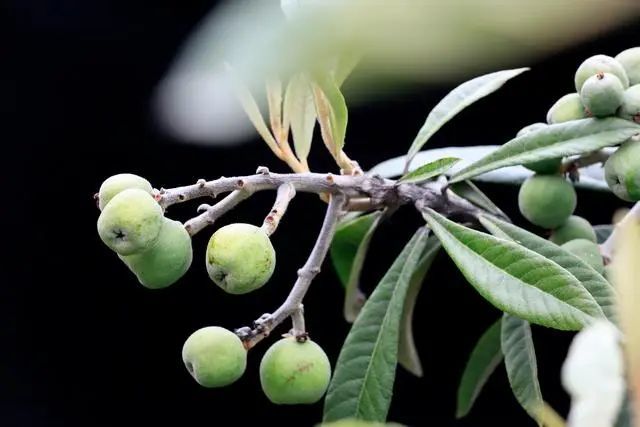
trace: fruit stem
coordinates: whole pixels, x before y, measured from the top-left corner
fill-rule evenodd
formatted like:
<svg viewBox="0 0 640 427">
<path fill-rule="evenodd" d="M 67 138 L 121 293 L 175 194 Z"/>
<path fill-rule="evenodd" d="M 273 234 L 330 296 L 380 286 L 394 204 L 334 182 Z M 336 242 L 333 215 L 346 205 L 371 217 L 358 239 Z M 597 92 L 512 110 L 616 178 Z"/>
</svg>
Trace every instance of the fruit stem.
<svg viewBox="0 0 640 427">
<path fill-rule="evenodd" d="M 207 226 L 212 224 L 219 218 L 226 213 L 231 210 L 244 200 L 250 197 L 254 193 L 250 189 L 244 188 L 243 189 L 235 190 L 228 195 L 219 202 L 212 206 L 206 205 L 202 205 L 205 211 L 196 217 L 189 220 L 185 223 L 185 228 L 190 235 L 193 236 Z"/>
<path fill-rule="evenodd" d="M 292 323 L 292 335 L 300 341 L 305 340 L 308 336 L 305 326 L 304 312 L 304 308 L 302 304 L 300 304 L 297 309 L 295 309 L 291 315 Z"/>
<path fill-rule="evenodd" d="M 278 186 L 276 199 L 272 208 L 268 215 L 265 218 L 261 228 L 269 236 L 273 234 L 276 230 L 282 217 L 283 217 L 291 200 L 295 197 L 296 191 L 292 183 L 286 183 Z"/>
<path fill-rule="evenodd" d="M 562 164 L 561 169 L 561 173 L 570 173 L 579 169 L 592 165 L 600 163 L 604 163 L 609 158 L 610 154 L 609 152 L 602 150 L 598 150 L 587 154 L 567 161 Z"/>
</svg>

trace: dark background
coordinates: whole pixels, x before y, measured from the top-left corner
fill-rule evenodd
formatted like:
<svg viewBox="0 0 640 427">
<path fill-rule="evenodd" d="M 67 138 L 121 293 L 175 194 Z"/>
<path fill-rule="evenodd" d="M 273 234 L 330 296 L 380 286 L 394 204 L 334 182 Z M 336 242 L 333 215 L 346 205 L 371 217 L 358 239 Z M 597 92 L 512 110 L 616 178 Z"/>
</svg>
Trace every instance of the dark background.
<svg viewBox="0 0 640 427">
<path fill-rule="evenodd" d="M 187 425 L 198 421 L 210 425 L 283 425 L 310 426 L 321 419 L 322 405 L 283 407 L 271 405 L 260 391 L 257 365 L 268 343 L 251 351 L 247 373 L 228 389 L 208 390 L 198 386 L 183 367 L 179 351 L 188 334 L 205 325 L 240 327 L 280 304 L 311 248 L 323 216 L 322 205 L 315 196 L 299 195 L 273 239 L 278 252 L 278 268 L 269 285 L 245 297 L 227 296 L 208 280 L 204 266 L 204 248 L 211 229 L 194 238 L 195 257 L 192 269 L 178 284 L 161 291 L 145 290 L 99 239 L 94 226 L 98 215 L 92 196 L 106 176 L 125 171 L 145 176 L 157 187 L 172 187 L 204 178 L 252 173 L 259 164 L 277 171 L 286 170 L 257 139 L 228 149 L 178 143 L 157 131 L 150 116 L 149 97 L 184 38 L 211 6 L 212 1 L 58 1 L 16 0 L 3 5 L 8 19 L 3 31 L 0 100 L 2 111 L 2 178 L 3 272 L 0 293 L 0 426 L 44 426 Z M 425 370 L 424 379 L 414 378 L 399 367 L 389 419 L 415 426 L 533 425 L 511 395 L 502 365 L 497 369 L 467 420 L 454 421 L 456 389 L 466 358 L 480 334 L 500 315 L 463 280 L 444 254 L 440 255 L 420 295 L 414 327 Z M 598 53 L 613 54 L 638 44 L 639 22 L 530 64 L 533 70 L 509 83 L 504 89 L 466 110 L 433 139 L 431 146 L 503 143 L 526 124 L 542 120 L 555 99 L 572 90 L 573 71 L 585 57 Z M 366 168 L 386 158 L 404 153 L 429 110 L 452 86 L 433 86 L 414 89 L 352 110 L 346 151 Z M 335 362 L 348 328 L 341 315 L 343 291 L 328 262 L 306 299 L 308 329 Z M 391 219 L 375 237 L 362 282 L 368 290 L 376 283 L 422 220 L 407 208 Z M 555 408 L 566 414 L 568 400 L 559 383 L 559 370 L 572 334 L 534 328 L 543 395 Z M 577 213 L 596 223 L 608 222 L 621 202 L 610 195 L 581 191 Z M 271 194 L 259 194 L 219 222 L 260 222 L 273 199 Z M 500 206 L 522 225 L 516 208 L 517 187 L 481 185 Z M 169 216 L 184 220 L 195 213 L 196 203 L 170 209 Z M 316 170 L 332 168 L 319 145 L 312 153 Z"/>
</svg>

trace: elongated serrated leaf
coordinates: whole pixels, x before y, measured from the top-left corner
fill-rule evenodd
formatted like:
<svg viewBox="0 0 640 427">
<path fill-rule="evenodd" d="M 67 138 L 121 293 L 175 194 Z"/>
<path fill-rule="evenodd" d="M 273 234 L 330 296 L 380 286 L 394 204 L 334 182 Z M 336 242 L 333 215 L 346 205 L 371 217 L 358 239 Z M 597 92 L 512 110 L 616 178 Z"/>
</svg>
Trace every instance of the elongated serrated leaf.
<svg viewBox="0 0 640 427">
<path fill-rule="evenodd" d="M 348 280 L 346 284 L 343 311 L 343 315 L 348 322 L 353 323 L 360 312 L 366 300 L 364 293 L 360 290 L 360 277 L 371 240 L 379 223 L 382 216 L 382 212 L 378 211 L 365 216 L 364 219 L 360 218 L 356 220 L 359 225 L 371 221 L 369 226 L 359 243 L 350 268 Z"/>
<path fill-rule="evenodd" d="M 543 401 L 537 374 L 537 362 L 529 322 L 510 315 L 506 314 L 502 318 L 501 345 L 508 377 L 514 395 L 520 404 L 536 421 L 539 417 L 538 413 L 542 409 Z"/>
<path fill-rule="evenodd" d="M 582 154 L 624 142 L 632 136 L 640 132 L 640 125 L 618 118 L 610 117 L 601 119 L 595 118 L 589 118 L 550 125 L 515 138 L 503 145 L 495 151 L 483 158 L 461 170 L 452 177 L 451 182 L 461 181 L 499 168 L 532 162 L 547 159 Z"/>
<path fill-rule="evenodd" d="M 429 237 L 425 251 L 411 279 L 403 308 L 402 316 L 400 324 L 400 333 L 398 351 L 398 361 L 400 365 L 413 374 L 418 377 L 423 377 L 423 370 L 419 355 L 415 344 L 413 332 L 413 315 L 417 298 L 429 269 L 433 262 L 441 247 L 439 240 L 434 236 Z"/>
<path fill-rule="evenodd" d="M 345 99 L 335 81 L 327 75 L 315 74 L 315 80 L 327 100 L 329 108 L 329 117 L 333 146 L 331 149 L 334 155 L 340 154 L 344 146 L 346 132 L 348 119 L 348 111 Z"/>
<path fill-rule="evenodd" d="M 385 421 L 391 399 L 397 361 L 399 323 L 409 283 L 425 250 L 429 230 L 423 228 L 417 231 L 380 282 L 351 328 L 338 358 L 335 369 L 325 400 L 323 421 L 332 421 L 352 417 L 360 419 L 381 422 Z"/>
<path fill-rule="evenodd" d="M 443 158 L 428 163 L 421 166 L 417 169 L 403 176 L 399 181 L 407 183 L 418 183 L 426 181 L 442 174 L 448 170 L 456 163 L 461 160 L 457 158 Z"/>
<path fill-rule="evenodd" d="M 447 147 L 425 150 L 416 154 L 412 164 L 419 164 L 431 161 L 431 159 L 445 157 L 454 157 L 462 159 L 459 163 L 455 164 L 449 172 L 449 175 L 453 175 L 492 153 L 502 146 L 496 145 L 483 145 L 481 146 Z M 533 175 L 532 171 L 522 166 L 518 165 L 494 170 L 474 176 L 473 180 L 478 181 L 514 185 L 519 185 L 529 177 Z M 598 163 L 580 169 L 580 180 L 574 183 L 575 188 L 587 189 L 606 192 L 610 193 L 610 189 L 606 183 L 602 166 Z M 370 174 L 390 178 L 400 177 L 404 171 L 407 154 L 386 160 L 376 165 L 367 172 Z M 608 147 L 601 150 L 609 154 L 615 152 L 616 147 Z M 408 171 L 415 170 L 411 166 Z"/>
<path fill-rule="evenodd" d="M 312 90 L 308 80 L 304 75 L 300 74 L 291 78 L 287 86 L 284 101 L 283 122 L 283 126 L 286 130 L 290 125 L 293 138 L 293 143 L 296 155 L 301 160 L 306 160 L 310 151 L 316 119 L 316 113 Z"/>
<path fill-rule="evenodd" d="M 614 226 L 610 224 L 604 224 L 602 225 L 597 225 L 593 227 L 596 234 L 597 242 L 599 244 L 604 243 L 611 234 L 612 234 Z"/>
<path fill-rule="evenodd" d="M 582 259 L 551 242 L 512 224 L 493 217 L 481 215 L 480 222 L 493 234 L 499 237 L 506 237 L 554 262 L 571 274 L 591 294 L 602 310 L 603 314 L 610 320 L 614 321 L 616 317 L 615 300 L 615 291 L 608 281 L 592 267 L 586 263 Z"/>
<path fill-rule="evenodd" d="M 430 227 L 440 240 L 443 246 L 465 277 L 485 299 L 501 310 L 537 324 L 563 330 L 577 330 L 590 323 L 596 318 L 602 317 L 602 311 L 597 303 L 575 277 L 554 262 L 518 244 L 467 228 L 451 221 L 431 209 L 425 208 L 423 214 Z"/>
<path fill-rule="evenodd" d="M 508 216 L 483 193 L 475 184 L 470 181 L 462 181 L 450 185 L 449 189 L 464 199 L 494 215 L 508 219 Z"/>
<path fill-rule="evenodd" d="M 467 415 L 471 409 L 480 392 L 489 378 L 503 358 L 501 346 L 501 318 L 488 328 L 478 341 L 471 353 L 463 373 L 458 390 L 457 397 L 457 404 L 456 417 L 461 418 Z"/>
<path fill-rule="evenodd" d="M 454 89 L 439 102 L 431 111 L 422 127 L 415 138 L 409 150 L 408 155 L 409 161 L 441 127 L 462 110 L 476 101 L 490 94 L 498 89 L 510 79 L 528 70 L 528 68 L 519 68 L 521 69 L 505 70 L 479 76 L 460 85 Z"/>
</svg>

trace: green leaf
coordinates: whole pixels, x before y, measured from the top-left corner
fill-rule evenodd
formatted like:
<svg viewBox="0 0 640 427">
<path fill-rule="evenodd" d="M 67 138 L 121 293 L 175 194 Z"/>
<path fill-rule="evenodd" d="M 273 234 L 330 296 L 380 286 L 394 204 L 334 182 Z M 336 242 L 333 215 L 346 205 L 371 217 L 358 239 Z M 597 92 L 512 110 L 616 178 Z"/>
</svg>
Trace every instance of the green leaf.
<svg viewBox="0 0 640 427">
<path fill-rule="evenodd" d="M 501 310 L 537 324 L 563 330 L 578 330 L 590 323 L 596 318 L 602 317 L 602 311 L 597 303 L 575 277 L 554 262 L 516 243 L 473 230 L 451 221 L 429 208 L 425 208 L 423 214 L 430 227 L 440 240 L 443 246 L 465 277 L 485 299 Z"/>
<path fill-rule="evenodd" d="M 515 241 L 522 246 L 539 254 L 563 268 L 577 280 L 592 296 L 608 319 L 613 321 L 615 317 L 615 292 L 613 288 L 605 278 L 580 258 L 549 241 L 510 223 L 488 216 L 480 215 L 480 222 L 493 234 L 498 237 L 504 237 Z"/>
<path fill-rule="evenodd" d="M 597 242 L 599 244 L 601 244 L 605 242 L 612 233 L 613 231 L 614 226 L 610 224 L 606 224 L 602 225 L 597 225 L 593 227 L 596 234 Z"/>
<path fill-rule="evenodd" d="M 465 416 L 469 413 L 479 394 L 489 378 L 503 358 L 501 346 L 501 318 L 491 326 L 479 339 L 471 353 L 462 376 L 458 390 L 457 399 L 457 406 L 456 417 L 461 418 Z"/>
<path fill-rule="evenodd" d="M 293 138 L 293 143 L 296 155 L 300 160 L 305 161 L 309 155 L 316 119 L 316 112 L 313 95 L 308 79 L 304 75 L 300 74 L 291 78 L 286 89 L 284 100 L 283 125 L 286 130 L 290 125 Z"/>
<path fill-rule="evenodd" d="M 399 326 L 406 293 L 411 279 L 425 250 L 429 231 L 423 228 L 417 231 L 380 282 L 354 323 L 345 341 L 337 361 L 334 374 L 328 389 L 325 401 L 323 422 L 353 417 L 365 420 L 382 422 L 386 419 L 391 399 L 397 360 Z"/>
<path fill-rule="evenodd" d="M 418 295 L 423 285 L 425 277 L 441 247 L 439 240 L 435 236 L 431 236 L 428 240 L 426 249 L 411 279 L 404 304 L 400 325 L 400 333 L 398 353 L 398 362 L 408 371 L 418 377 L 423 377 L 423 368 L 416 347 L 413 334 L 413 315 Z"/>
<path fill-rule="evenodd" d="M 483 145 L 481 146 L 447 147 L 430 149 L 418 152 L 413 159 L 412 164 L 419 164 L 428 162 L 435 158 L 448 157 L 460 157 L 461 161 L 452 167 L 448 174 L 453 175 L 467 166 L 489 155 L 502 146 L 498 145 Z M 519 185 L 535 173 L 521 165 L 516 165 L 490 171 L 476 176 L 472 180 L 477 181 L 513 185 Z M 599 163 L 581 168 L 579 181 L 573 183 L 577 189 L 586 189 L 610 193 L 611 191 L 604 179 L 602 167 Z M 403 175 L 408 155 L 403 155 L 385 160 L 368 170 L 368 174 L 381 176 L 385 178 L 395 178 Z M 616 147 L 607 147 L 601 150 L 610 154 L 616 151 Z M 413 166 L 409 167 L 409 171 L 414 170 Z"/>
<path fill-rule="evenodd" d="M 458 182 L 499 168 L 533 162 L 546 159 L 582 154 L 621 143 L 640 132 L 640 125 L 618 118 L 611 117 L 602 119 L 590 118 L 550 125 L 541 129 L 526 134 L 511 140 L 490 154 L 459 171 L 453 175 L 451 182 Z"/>
<path fill-rule="evenodd" d="M 422 127 L 415 138 L 408 152 L 408 163 L 426 143 L 432 135 L 436 133 L 441 127 L 462 110 L 476 101 L 496 91 L 510 79 L 528 70 L 528 68 L 519 68 L 521 69 L 505 70 L 479 76 L 460 85 L 454 89 L 439 102 L 431 111 Z"/>
<path fill-rule="evenodd" d="M 364 237 L 377 220 L 381 213 L 379 212 L 374 212 L 369 214 L 357 216 L 346 221 L 341 221 L 338 225 L 333 239 L 331 244 L 330 255 L 333 265 L 340 280 L 345 287 L 348 285 L 355 257 Z"/>
<path fill-rule="evenodd" d="M 478 207 L 479 207 L 494 215 L 508 219 L 508 216 L 483 193 L 475 184 L 470 181 L 461 181 L 450 185 L 449 188 L 450 189 L 459 196 L 467 200 Z"/>
<path fill-rule="evenodd" d="M 330 111 L 329 122 L 330 120 L 331 133 L 334 145 L 332 149 L 334 155 L 340 154 L 344 146 L 346 132 L 348 119 L 348 111 L 345 99 L 335 81 L 327 75 L 316 73 L 315 80 L 328 102 Z"/>
<path fill-rule="evenodd" d="M 520 404 L 536 421 L 539 417 L 538 413 L 544 404 L 537 375 L 537 362 L 529 322 L 510 315 L 506 314 L 502 318 L 501 345 L 510 385 L 514 395 Z"/>
<path fill-rule="evenodd" d="M 343 315 L 348 322 L 353 323 L 360 312 L 366 300 L 366 297 L 359 287 L 361 273 L 366 257 L 372 237 L 380 222 L 383 212 L 377 211 L 354 220 L 355 228 L 353 237 L 357 237 L 357 233 L 363 232 L 363 226 L 369 223 L 368 227 L 364 232 L 353 257 L 345 290 L 345 296 L 343 310 Z"/>
<path fill-rule="evenodd" d="M 417 169 L 403 176 L 399 181 L 406 183 L 417 183 L 424 182 L 430 179 L 441 175 L 452 167 L 456 163 L 461 160 L 457 158 L 452 158 L 444 158 L 433 161 L 421 166 Z"/>
</svg>

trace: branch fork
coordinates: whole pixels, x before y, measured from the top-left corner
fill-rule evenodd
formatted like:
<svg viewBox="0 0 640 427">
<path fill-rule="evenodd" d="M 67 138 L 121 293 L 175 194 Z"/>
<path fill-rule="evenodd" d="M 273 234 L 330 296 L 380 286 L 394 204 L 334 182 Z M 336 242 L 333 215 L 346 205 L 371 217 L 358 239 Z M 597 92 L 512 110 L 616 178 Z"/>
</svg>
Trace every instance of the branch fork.
<svg viewBox="0 0 640 427">
<path fill-rule="evenodd" d="M 198 180 L 195 184 L 161 191 L 155 196 L 164 210 L 172 205 L 204 197 L 211 197 L 223 193 L 230 193 L 214 205 L 201 204 L 198 209 L 199 215 L 185 222 L 185 227 L 192 237 L 258 191 L 276 190 L 276 197 L 272 208 L 266 216 L 261 228 L 270 236 L 275 232 L 290 203 L 298 192 L 314 193 L 326 196 L 328 203 L 323 223 L 313 248 L 305 264 L 297 272 L 297 279 L 285 301 L 272 313 L 264 314 L 254 321 L 252 327 L 241 327 L 235 331 L 248 350 L 265 338 L 284 321 L 291 318 L 292 327 L 288 334 L 303 342 L 308 336 L 305 326 L 303 300 L 313 280 L 317 276 L 328 253 L 339 219 L 349 210 L 366 210 L 383 209 L 390 213 L 406 203 L 413 203 L 419 210 L 427 206 L 446 214 L 464 214 L 472 218 L 481 210 L 446 188 L 446 179 L 419 184 L 401 183 L 374 175 L 367 175 L 357 172 L 347 175 L 309 173 L 276 174 L 271 172 L 265 167 L 259 167 L 254 175 L 235 177 L 224 177 L 211 181 Z"/>
</svg>

